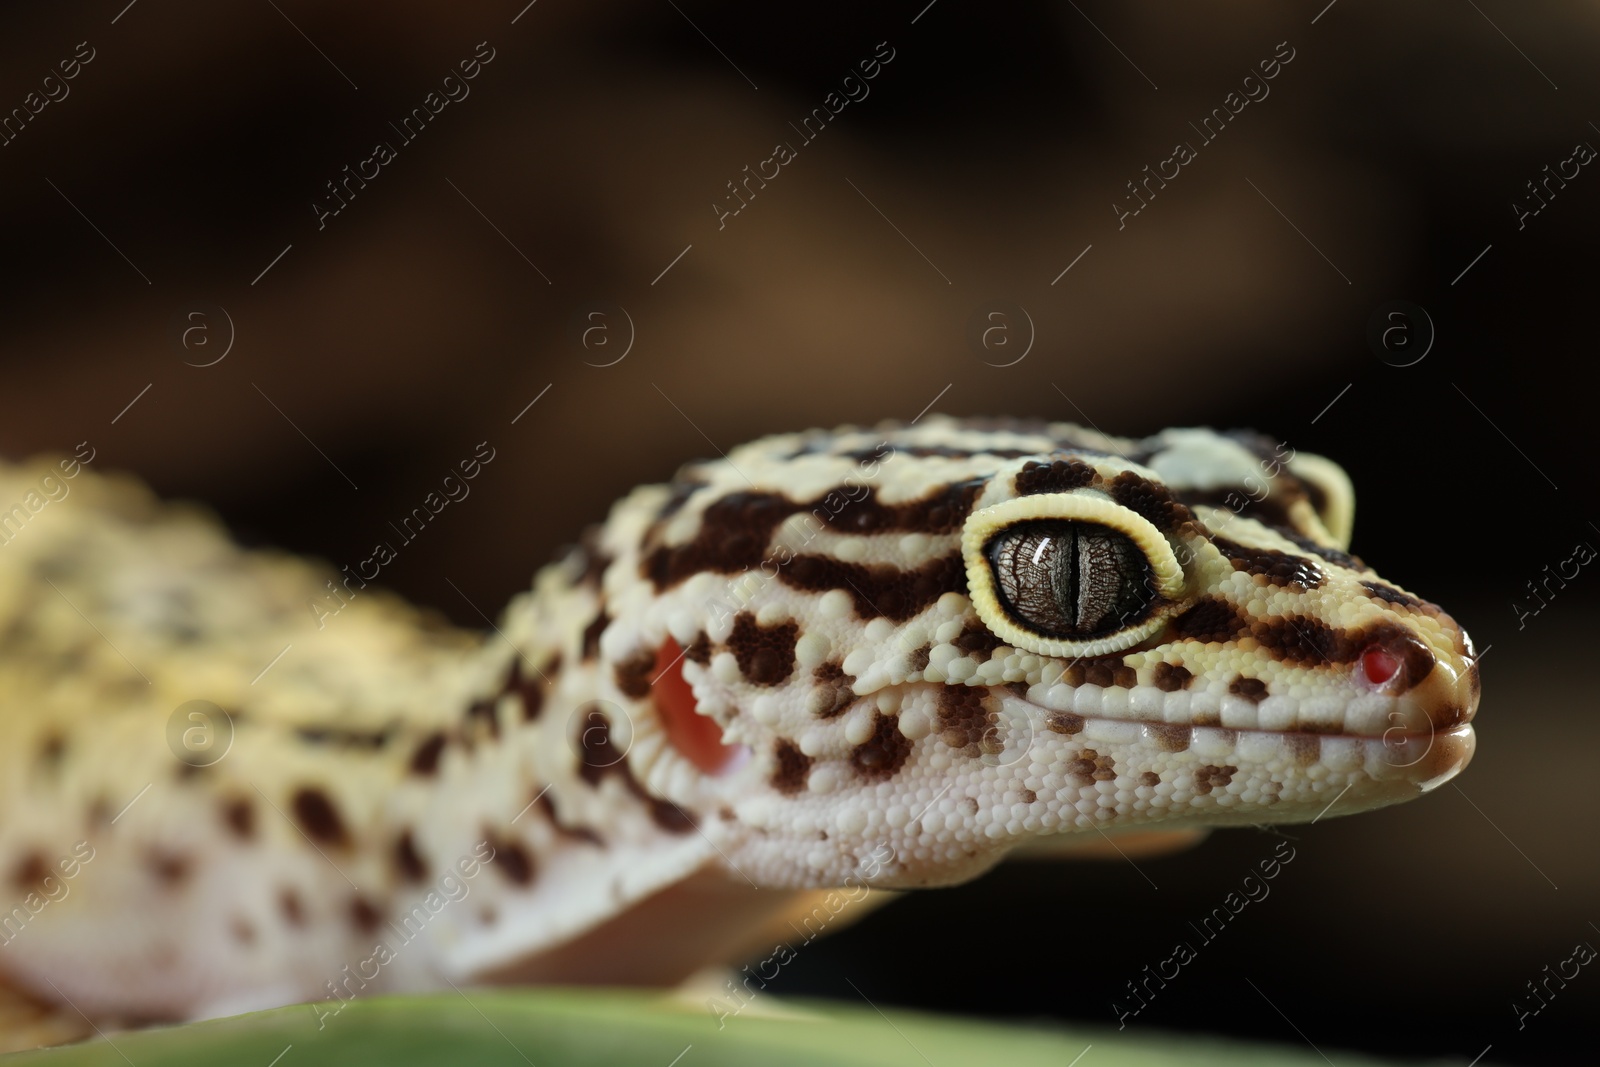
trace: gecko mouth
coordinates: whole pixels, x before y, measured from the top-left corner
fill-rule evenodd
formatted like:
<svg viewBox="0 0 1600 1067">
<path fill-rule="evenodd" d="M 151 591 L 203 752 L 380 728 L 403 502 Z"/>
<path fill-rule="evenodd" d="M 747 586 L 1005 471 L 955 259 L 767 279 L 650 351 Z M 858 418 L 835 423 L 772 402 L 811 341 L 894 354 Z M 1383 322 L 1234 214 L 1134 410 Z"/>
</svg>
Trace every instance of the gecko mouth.
<svg viewBox="0 0 1600 1067">
<path fill-rule="evenodd" d="M 1476 740 L 1473 728 L 1463 721 L 1441 729 L 1425 718 L 1423 729 L 1413 729 L 1396 722 L 1378 731 L 1360 732 L 1303 726 L 1283 728 L 1188 721 L 1184 722 L 1085 714 L 1064 711 L 1007 693 L 978 747 L 986 756 L 1000 764 L 1023 758 L 1043 732 L 1103 746 L 1145 746 L 1159 753 L 1193 752 L 1207 758 L 1235 755 L 1261 764 L 1285 758 L 1302 767 L 1317 763 L 1337 772 L 1364 768 L 1372 778 L 1411 780 L 1425 793 L 1460 773 L 1474 753 Z"/>
</svg>

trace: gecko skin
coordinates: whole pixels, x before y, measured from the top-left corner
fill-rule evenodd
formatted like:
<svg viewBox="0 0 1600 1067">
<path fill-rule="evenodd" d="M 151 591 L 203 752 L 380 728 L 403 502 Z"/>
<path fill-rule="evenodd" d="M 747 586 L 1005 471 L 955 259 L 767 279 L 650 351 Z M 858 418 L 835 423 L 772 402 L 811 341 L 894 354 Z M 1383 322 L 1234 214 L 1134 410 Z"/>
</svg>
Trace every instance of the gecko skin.
<svg viewBox="0 0 1600 1067">
<path fill-rule="evenodd" d="M 1347 552 L 1354 498 L 1339 467 L 1256 436 L 1184 428 L 1130 441 L 1059 424 L 928 418 L 916 425 L 770 436 L 626 496 L 483 635 L 455 630 L 350 577 L 283 554 L 238 549 L 202 512 L 159 503 L 132 479 L 86 473 L 0 545 L 0 894 L 0 971 L 14 987 L 102 1020 L 184 1018 L 307 1000 L 335 1009 L 347 997 L 489 980 L 667 980 L 727 954 L 785 892 L 851 884 L 898 888 L 954 884 L 978 875 L 1018 847 L 1126 831 L 1308 821 L 1410 800 L 1449 779 L 1471 758 L 1479 679 L 1472 643 L 1447 613 L 1387 582 Z M 168 720 L 192 699 L 226 709 L 227 754 L 200 768 L 177 758 Z M 0 471 L 0 502 L 22 499 L 53 467 L 38 461 Z"/>
</svg>

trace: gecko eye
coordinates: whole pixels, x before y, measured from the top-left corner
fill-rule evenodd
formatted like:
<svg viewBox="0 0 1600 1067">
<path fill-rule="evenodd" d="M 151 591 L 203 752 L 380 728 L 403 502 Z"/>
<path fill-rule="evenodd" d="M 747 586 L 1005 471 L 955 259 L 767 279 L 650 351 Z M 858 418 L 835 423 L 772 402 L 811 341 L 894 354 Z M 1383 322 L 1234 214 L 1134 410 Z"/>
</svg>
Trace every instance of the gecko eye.
<svg viewBox="0 0 1600 1067">
<path fill-rule="evenodd" d="M 1144 620 L 1153 599 L 1155 586 L 1149 561 L 1127 536 L 1104 525 L 1060 520 L 1037 520 L 1015 523 L 992 536 L 984 551 L 993 572 L 997 600 L 1016 623 L 1045 637 L 1079 641 L 1103 637 Z"/>
<path fill-rule="evenodd" d="M 1157 633 L 1170 615 L 1184 607 L 1186 578 L 1172 544 L 1146 517 L 1092 489 L 1032 495 L 1002 501 L 971 513 L 963 529 L 962 544 L 969 593 L 975 611 L 992 634 L 1013 647 L 1042 655 L 1065 658 L 1100 655 L 1133 647 Z"/>
</svg>

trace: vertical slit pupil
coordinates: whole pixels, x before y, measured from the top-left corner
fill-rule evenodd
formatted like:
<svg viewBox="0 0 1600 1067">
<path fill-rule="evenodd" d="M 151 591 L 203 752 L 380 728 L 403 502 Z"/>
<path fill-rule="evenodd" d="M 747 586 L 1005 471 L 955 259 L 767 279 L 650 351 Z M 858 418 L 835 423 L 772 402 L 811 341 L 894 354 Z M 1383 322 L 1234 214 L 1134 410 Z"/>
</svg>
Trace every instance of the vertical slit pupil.
<svg viewBox="0 0 1600 1067">
<path fill-rule="evenodd" d="M 1150 565 L 1141 550 L 1124 534 L 1105 525 L 1060 520 L 1032 520 L 1015 524 L 997 533 L 985 547 L 1001 605 L 1015 621 L 1046 636 L 1078 639 L 1112 633 L 1145 616 L 1151 599 Z"/>
</svg>

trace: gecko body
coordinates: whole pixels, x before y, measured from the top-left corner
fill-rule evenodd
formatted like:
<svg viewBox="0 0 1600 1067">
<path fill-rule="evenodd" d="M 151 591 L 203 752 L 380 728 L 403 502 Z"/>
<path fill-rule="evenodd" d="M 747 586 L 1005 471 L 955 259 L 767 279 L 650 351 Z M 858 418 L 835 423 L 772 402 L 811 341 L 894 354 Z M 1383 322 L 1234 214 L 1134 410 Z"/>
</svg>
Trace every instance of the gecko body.
<svg viewBox="0 0 1600 1067">
<path fill-rule="evenodd" d="M 0 918 L 0 974 L 34 996 L 107 1020 L 186 1018 L 306 1000 L 333 1014 L 348 997 L 494 979 L 665 981 L 730 953 L 792 893 L 850 884 L 909 889 L 972 879 L 1020 846 L 1128 831 L 1307 821 L 1412 799 L 1457 774 L 1471 756 L 1479 676 L 1470 639 L 1442 609 L 1385 581 L 1348 552 L 1354 497 L 1338 466 L 1253 435 L 1181 429 L 1130 441 L 1063 424 L 928 418 L 916 424 L 769 436 L 626 496 L 483 635 L 452 629 L 373 588 L 350 588 L 335 618 L 307 609 L 345 577 L 283 554 L 239 550 L 201 513 L 159 503 L 132 480 L 88 474 L 0 551 L 0 705 L 10 740 L 0 753 L 0 880 L 16 906 Z M 224 756 L 188 760 L 172 734 L 175 711 L 198 699 L 226 712 Z M 0 473 L 0 490 L 21 493 L 45 468 L 17 466 Z"/>
</svg>

